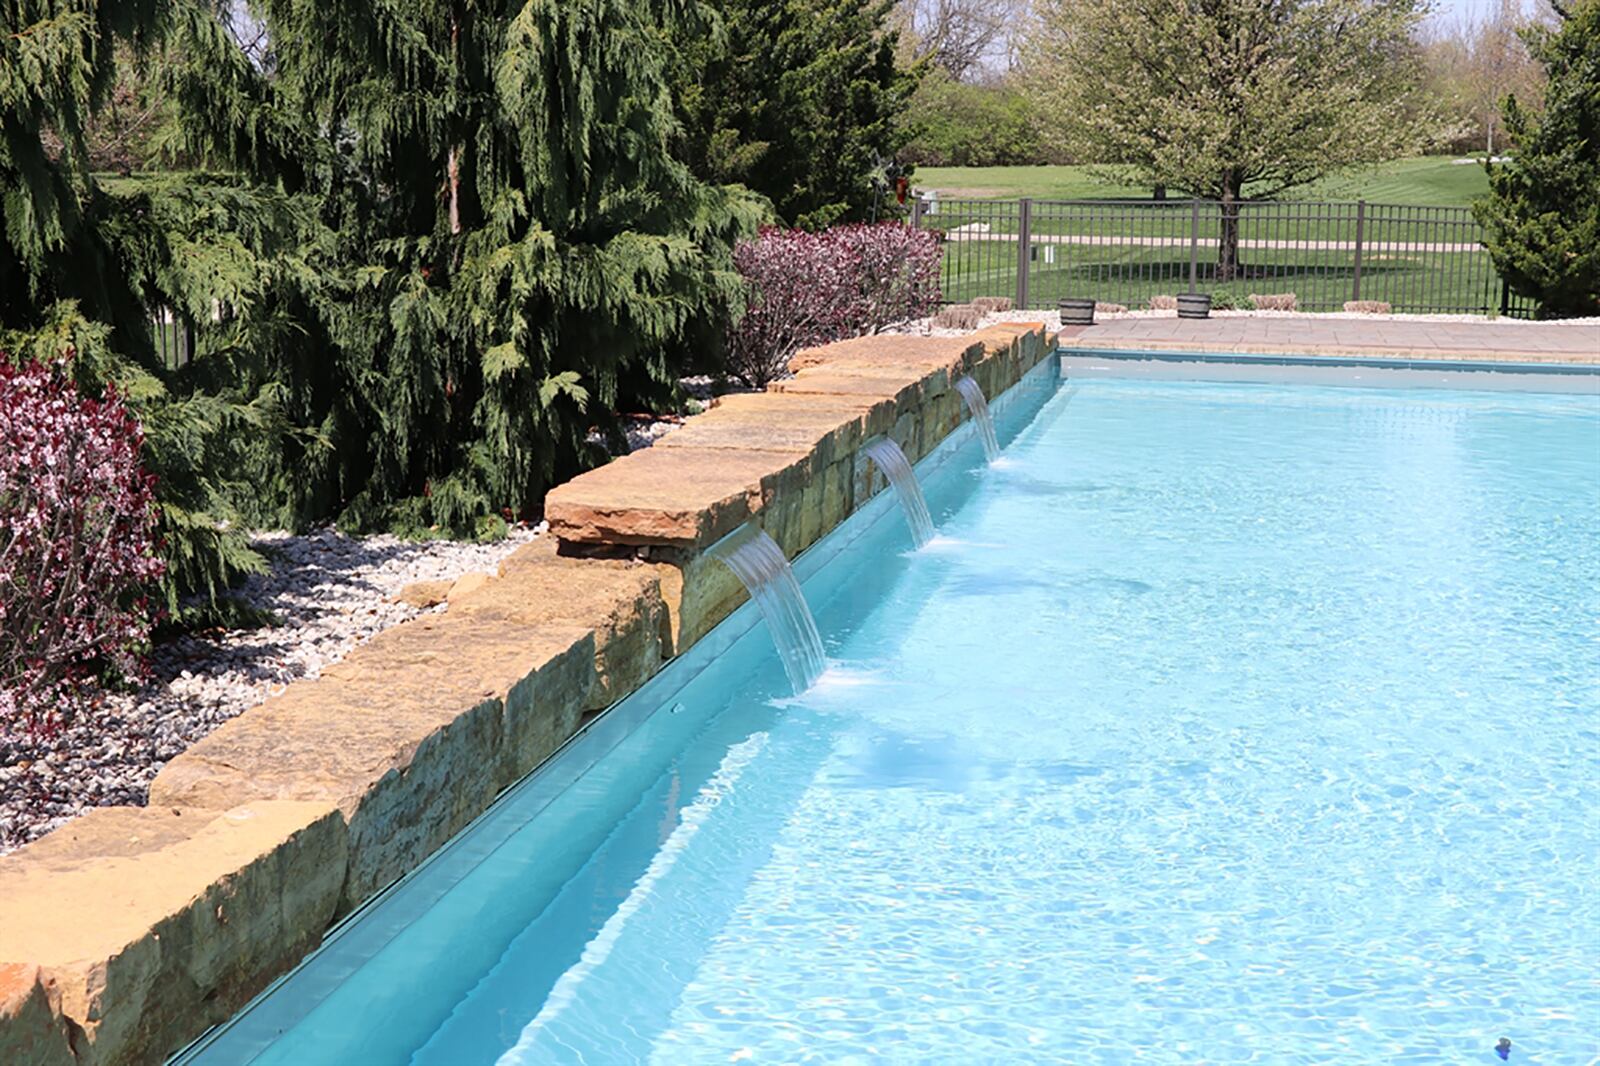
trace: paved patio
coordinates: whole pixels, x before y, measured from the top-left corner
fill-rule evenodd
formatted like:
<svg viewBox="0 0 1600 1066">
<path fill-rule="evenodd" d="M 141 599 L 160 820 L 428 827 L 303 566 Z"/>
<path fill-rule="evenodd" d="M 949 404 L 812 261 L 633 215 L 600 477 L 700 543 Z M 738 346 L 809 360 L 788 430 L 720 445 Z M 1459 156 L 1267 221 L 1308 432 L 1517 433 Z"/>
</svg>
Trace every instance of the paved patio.
<svg viewBox="0 0 1600 1066">
<path fill-rule="evenodd" d="M 1315 317 L 1230 316 L 1196 320 L 1162 317 L 1116 319 L 1086 327 L 1063 327 L 1059 343 L 1064 348 L 1380 357 L 1523 362 L 1600 363 L 1600 323 L 1467 322 Z"/>
</svg>

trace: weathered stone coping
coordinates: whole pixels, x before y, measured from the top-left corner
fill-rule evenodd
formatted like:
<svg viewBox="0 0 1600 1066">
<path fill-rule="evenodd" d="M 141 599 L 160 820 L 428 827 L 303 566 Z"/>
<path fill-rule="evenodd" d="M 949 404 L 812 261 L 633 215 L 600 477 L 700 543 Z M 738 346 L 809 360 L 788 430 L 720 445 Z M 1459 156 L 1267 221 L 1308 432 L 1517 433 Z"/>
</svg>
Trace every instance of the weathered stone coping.
<svg viewBox="0 0 1600 1066">
<path fill-rule="evenodd" d="M 555 489 L 547 506 L 558 538 L 522 548 L 476 588 L 458 587 L 446 611 L 387 630 L 316 681 L 302 682 L 224 725 L 166 766 L 152 786 L 149 807 L 98 809 L 0 861 L 0 1063 L 125 1063 L 157 1061 L 224 1019 L 318 944 L 328 925 L 419 864 L 576 731 L 584 716 L 632 692 L 744 601 L 743 589 L 699 550 L 752 515 L 794 556 L 870 499 L 882 479 L 860 457 L 859 444 L 880 434 L 892 435 L 915 461 L 936 447 L 965 417 L 952 378 L 969 372 L 995 397 L 1050 353 L 1050 339 L 1041 327 L 1011 324 L 962 338 L 869 337 L 802 353 L 797 376 L 764 394 L 729 398 L 664 442 Z"/>
</svg>

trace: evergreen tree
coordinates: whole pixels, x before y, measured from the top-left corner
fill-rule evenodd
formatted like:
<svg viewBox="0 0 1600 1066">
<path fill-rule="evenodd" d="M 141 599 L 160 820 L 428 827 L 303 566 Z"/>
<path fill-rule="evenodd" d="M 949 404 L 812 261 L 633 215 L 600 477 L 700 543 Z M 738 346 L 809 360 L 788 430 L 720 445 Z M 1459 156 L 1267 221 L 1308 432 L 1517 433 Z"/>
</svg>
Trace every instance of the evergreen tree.
<svg viewBox="0 0 1600 1066">
<path fill-rule="evenodd" d="M 712 0 L 721 22 L 719 33 L 681 32 L 674 38 L 674 93 L 682 129 L 680 153 L 709 182 L 743 184 L 769 198 L 782 221 L 807 228 L 882 216 L 893 201 L 886 171 L 912 134 L 902 116 L 922 70 L 898 70 L 895 63 L 896 34 L 887 27 L 893 0 Z"/>
<path fill-rule="evenodd" d="M 547 485 L 595 460 L 584 439 L 623 395 L 662 394 L 741 299 L 731 244 L 759 221 L 758 204 L 734 191 L 701 183 L 667 151 L 673 120 L 664 69 L 664 40 L 696 23 L 699 8 L 673 0 L 321 1 L 266 0 L 259 6 L 272 42 L 270 94 L 274 113 L 307 115 L 339 149 L 305 181 L 320 189 L 350 300 L 315 300 L 333 359 L 298 362 L 283 375 L 289 410 L 314 432 L 303 462 L 293 463 L 292 508 L 303 515 L 331 505 L 350 524 L 467 532 L 492 526 L 498 513 L 536 507 Z"/>
<path fill-rule="evenodd" d="M 1496 268 L 1514 291 L 1537 300 L 1541 315 L 1591 315 L 1600 313 L 1600 0 L 1578 0 L 1569 8 L 1556 8 L 1562 21 L 1555 30 L 1536 28 L 1528 31 L 1528 44 L 1547 72 L 1543 114 L 1536 117 L 1508 96 L 1504 109 L 1505 127 L 1518 146 L 1511 160 L 1488 167 L 1490 196 L 1474 205 Z"/>
<path fill-rule="evenodd" d="M 150 87 L 169 70 L 168 55 L 181 54 L 189 71 L 227 72 L 243 62 L 210 7 L 184 0 L 113 3 L 94 0 L 4 0 L 0 7 L 0 349 L 15 360 L 70 358 L 79 386 L 94 394 L 113 381 L 145 428 L 144 464 L 158 477 L 159 532 L 167 562 L 165 606 L 192 621 L 211 616 L 226 585 L 262 562 L 249 548 L 231 502 L 239 488 L 232 461 L 235 441 L 276 421 L 272 389 L 243 387 L 242 366 L 268 358 L 282 339 L 282 323 L 269 311 L 281 288 L 317 278 L 290 248 L 309 219 L 303 206 L 273 188 L 240 186 L 229 179 L 195 174 L 107 178 L 97 170 L 92 137 L 119 83 Z M 199 595 L 199 607 L 179 611 L 183 597 Z"/>
</svg>

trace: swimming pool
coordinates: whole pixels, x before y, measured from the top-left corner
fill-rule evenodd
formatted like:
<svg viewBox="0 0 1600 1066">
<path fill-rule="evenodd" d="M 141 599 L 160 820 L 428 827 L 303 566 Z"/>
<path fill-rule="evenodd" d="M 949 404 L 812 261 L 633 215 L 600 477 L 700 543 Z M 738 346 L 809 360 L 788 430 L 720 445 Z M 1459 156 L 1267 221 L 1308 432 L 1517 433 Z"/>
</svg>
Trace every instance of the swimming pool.
<svg viewBox="0 0 1600 1066">
<path fill-rule="evenodd" d="M 1028 1061 L 1490 1062 L 1505 1035 L 1515 1063 L 1592 1061 L 1600 1028 L 1600 798 L 1593 786 L 1600 755 L 1600 405 L 1593 396 L 1094 378 L 1059 389 L 1038 373 L 997 406 L 1005 455 L 991 468 L 968 435 L 920 468 L 940 538 L 916 553 L 885 495 L 799 566 L 833 665 L 819 686 L 793 699 L 769 640 L 746 611 L 596 725 L 592 731 L 197 1054 L 198 1061 L 285 1063 Z"/>
</svg>

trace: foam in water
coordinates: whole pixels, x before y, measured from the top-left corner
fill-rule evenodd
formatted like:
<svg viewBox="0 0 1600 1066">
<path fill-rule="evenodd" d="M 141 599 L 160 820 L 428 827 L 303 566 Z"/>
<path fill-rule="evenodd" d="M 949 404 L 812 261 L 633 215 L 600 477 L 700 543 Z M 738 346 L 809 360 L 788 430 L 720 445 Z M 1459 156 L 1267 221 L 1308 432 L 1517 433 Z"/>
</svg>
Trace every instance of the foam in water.
<svg viewBox="0 0 1600 1066">
<path fill-rule="evenodd" d="M 792 689 L 797 696 L 816 683 L 826 665 L 820 636 L 811 613 L 789 563 L 778 545 L 758 526 L 747 524 L 712 547 L 710 554 L 730 568 L 748 590 L 768 624 Z"/>
<path fill-rule="evenodd" d="M 980 385 L 970 376 L 964 376 L 955 383 L 955 387 L 962 397 L 977 427 L 987 461 L 992 464 L 1000 457 L 999 447 L 992 417 L 985 397 Z"/>
<path fill-rule="evenodd" d="M 885 475 L 896 494 L 909 527 L 914 545 L 919 549 L 927 545 L 934 536 L 934 527 L 921 489 L 907 457 L 898 445 L 892 439 L 884 437 L 865 445 L 864 452 Z"/>
</svg>

